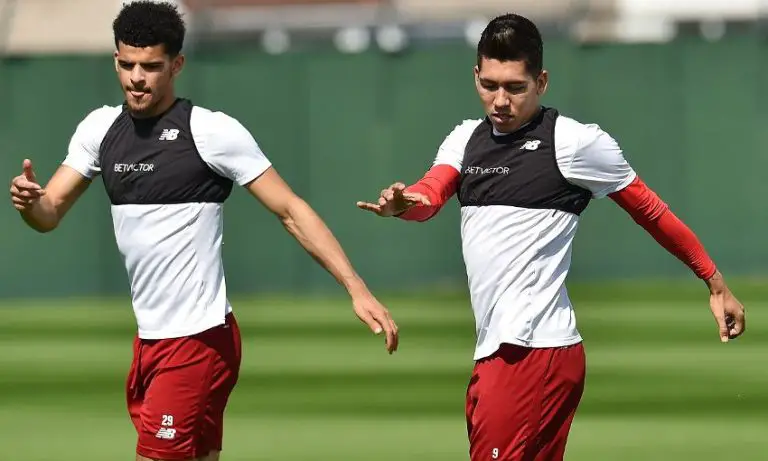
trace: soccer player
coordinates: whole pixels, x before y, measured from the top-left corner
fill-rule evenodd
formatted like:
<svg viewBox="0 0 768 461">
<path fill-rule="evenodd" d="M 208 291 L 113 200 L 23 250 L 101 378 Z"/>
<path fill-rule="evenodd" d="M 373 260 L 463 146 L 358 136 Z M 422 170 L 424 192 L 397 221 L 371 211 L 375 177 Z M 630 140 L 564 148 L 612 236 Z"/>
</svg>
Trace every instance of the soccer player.
<svg viewBox="0 0 768 461">
<path fill-rule="evenodd" d="M 38 184 L 30 160 L 23 160 L 23 173 L 11 181 L 12 202 L 27 224 L 39 232 L 53 231 L 96 176 L 101 175 L 111 206 L 115 237 L 127 271 L 138 329 L 134 344 L 134 356 L 126 386 L 128 411 L 138 433 L 136 460 L 218 460 L 222 448 L 223 416 L 229 395 L 237 382 L 241 359 L 241 336 L 227 296 L 222 260 L 222 206 L 236 184 L 242 186 L 280 219 L 287 230 L 350 294 L 355 314 L 377 334 L 386 332 L 386 351 L 395 352 L 398 344 L 398 329 L 387 310 L 370 292 L 323 221 L 279 176 L 246 128 L 230 116 L 198 106 L 175 96 L 174 82 L 186 61 L 181 53 L 186 27 L 177 9 L 170 4 L 138 0 L 123 7 L 113 24 L 116 48 L 114 62 L 125 99 L 122 105 L 96 108 L 79 123 L 72 137 L 66 157 L 44 189 Z"/>
<path fill-rule="evenodd" d="M 617 142 L 596 124 L 583 124 L 539 103 L 548 85 L 548 74 L 543 68 L 543 48 L 541 35 L 531 20 L 510 13 L 490 21 L 478 44 L 475 74 L 476 87 L 487 116 L 481 119 L 462 121 L 444 140 L 429 171 L 411 187 L 398 182 L 382 191 L 376 203 L 358 202 L 358 207 L 383 216 L 421 222 L 432 218 L 455 193 L 461 206 L 461 235 L 472 306 L 476 322 L 475 366 L 467 389 L 466 414 L 471 460 L 562 461 L 571 423 L 582 396 L 585 380 L 585 353 L 565 284 L 571 260 L 572 243 L 582 213 L 592 199 L 610 197 L 667 250 L 685 263 L 709 287 L 711 308 L 723 343 L 742 334 L 745 323 L 743 306 L 730 292 L 722 276 L 696 236 L 640 178 L 626 160 Z"/>
</svg>

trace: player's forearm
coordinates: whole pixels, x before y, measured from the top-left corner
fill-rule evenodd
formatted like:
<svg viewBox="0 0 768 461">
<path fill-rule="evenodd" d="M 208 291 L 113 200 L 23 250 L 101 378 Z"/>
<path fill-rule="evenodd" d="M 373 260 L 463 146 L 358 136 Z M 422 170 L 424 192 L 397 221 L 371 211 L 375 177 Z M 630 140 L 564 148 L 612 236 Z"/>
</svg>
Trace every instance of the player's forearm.
<svg viewBox="0 0 768 461">
<path fill-rule="evenodd" d="M 19 212 L 22 218 L 28 226 L 37 231 L 43 233 L 49 232 L 55 229 L 59 223 L 59 217 L 57 211 L 50 201 L 48 196 L 44 196 L 29 209 Z"/>
<path fill-rule="evenodd" d="M 414 206 L 395 216 L 398 218 L 407 221 L 425 222 L 435 216 L 440 210 L 444 204 L 439 198 L 440 196 L 435 190 L 433 186 L 429 185 L 427 181 L 422 180 L 417 183 L 407 187 L 405 191 L 422 194 L 429 199 L 430 205 L 421 204 Z"/>
<path fill-rule="evenodd" d="M 654 238 L 657 242 L 683 262 L 702 280 L 709 280 L 716 272 L 716 266 L 695 233 L 678 218 L 671 210 L 666 210 L 658 220 L 647 223 L 644 227 Z"/>
<path fill-rule="evenodd" d="M 355 271 L 341 246 L 328 227 L 312 208 L 303 199 L 297 198 L 292 200 L 281 220 L 286 229 L 319 264 L 325 269 L 351 294 L 366 289 L 363 281 Z"/>
<path fill-rule="evenodd" d="M 660 245 L 684 263 L 700 278 L 708 282 L 717 274 L 717 268 L 695 233 L 676 216 L 668 207 L 641 179 L 638 178 L 624 190 L 610 195 L 615 202 L 631 215 L 635 222 L 642 226 Z"/>
<path fill-rule="evenodd" d="M 436 215 L 456 191 L 460 176 L 458 171 L 450 165 L 437 165 L 429 170 L 418 182 L 406 188 L 406 191 L 419 193 L 424 195 L 430 200 L 430 205 L 421 205 L 415 206 L 396 217 L 404 220 L 421 222 L 429 220 Z"/>
</svg>

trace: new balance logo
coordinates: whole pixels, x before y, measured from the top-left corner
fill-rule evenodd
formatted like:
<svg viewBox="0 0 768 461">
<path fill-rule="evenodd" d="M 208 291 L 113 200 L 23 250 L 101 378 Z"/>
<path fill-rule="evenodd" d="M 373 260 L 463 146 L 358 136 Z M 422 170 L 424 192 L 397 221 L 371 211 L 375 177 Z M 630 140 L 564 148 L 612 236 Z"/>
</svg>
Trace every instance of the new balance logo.
<svg viewBox="0 0 768 461">
<path fill-rule="evenodd" d="M 541 141 L 539 140 L 534 140 L 530 141 L 527 141 L 521 148 L 521 150 L 525 150 L 534 151 L 538 149 L 540 145 Z"/>
<path fill-rule="evenodd" d="M 170 440 L 175 438 L 176 433 L 176 429 L 162 427 L 164 428 L 160 428 L 156 434 L 156 438 Z"/>
<path fill-rule="evenodd" d="M 163 129 L 163 130 L 160 137 L 159 136 L 159 140 L 164 141 L 172 141 L 177 139 L 179 133 L 179 129 Z"/>
<path fill-rule="evenodd" d="M 175 438 L 176 433 L 176 429 L 171 427 L 174 423 L 174 419 L 173 415 L 164 414 L 162 416 L 161 427 L 156 434 L 156 438 L 165 439 L 170 440 Z"/>
</svg>

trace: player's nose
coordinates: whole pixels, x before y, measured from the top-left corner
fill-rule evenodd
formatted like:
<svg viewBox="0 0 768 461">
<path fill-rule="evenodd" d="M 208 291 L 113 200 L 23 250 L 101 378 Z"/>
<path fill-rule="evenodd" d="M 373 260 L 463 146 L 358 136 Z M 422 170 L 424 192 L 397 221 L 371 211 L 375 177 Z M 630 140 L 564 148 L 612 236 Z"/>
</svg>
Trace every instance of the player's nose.
<svg viewBox="0 0 768 461">
<path fill-rule="evenodd" d="M 132 71 L 130 76 L 131 82 L 134 86 L 138 86 L 143 85 L 146 79 L 144 73 L 140 68 L 140 66 L 135 66 Z"/>
<path fill-rule="evenodd" d="M 494 104 L 497 109 L 500 109 L 508 107 L 511 101 L 506 91 L 500 89 L 496 94 L 494 100 Z"/>
</svg>

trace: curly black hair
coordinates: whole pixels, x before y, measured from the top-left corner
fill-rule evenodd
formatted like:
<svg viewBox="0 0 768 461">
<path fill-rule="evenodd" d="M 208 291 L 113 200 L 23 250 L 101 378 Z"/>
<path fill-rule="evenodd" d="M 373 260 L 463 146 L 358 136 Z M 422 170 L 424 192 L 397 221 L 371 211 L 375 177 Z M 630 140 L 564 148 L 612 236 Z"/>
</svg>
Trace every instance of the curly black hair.
<svg viewBox="0 0 768 461">
<path fill-rule="evenodd" d="M 495 18 L 487 26 L 482 35 L 477 48 L 477 63 L 479 67 L 482 58 L 495 59 L 501 61 L 523 61 L 526 65 L 528 72 L 536 78 L 541 72 L 543 67 L 543 44 L 542 37 L 536 25 L 528 19 L 520 15 L 514 14 L 507 14 Z"/>
<path fill-rule="evenodd" d="M 175 4 L 148 0 L 136 0 L 130 3 L 125 4 L 113 23 L 115 46 L 118 47 L 121 42 L 126 45 L 137 47 L 146 47 L 162 45 L 169 56 L 176 56 L 181 52 L 186 31 L 185 23 Z"/>
</svg>

